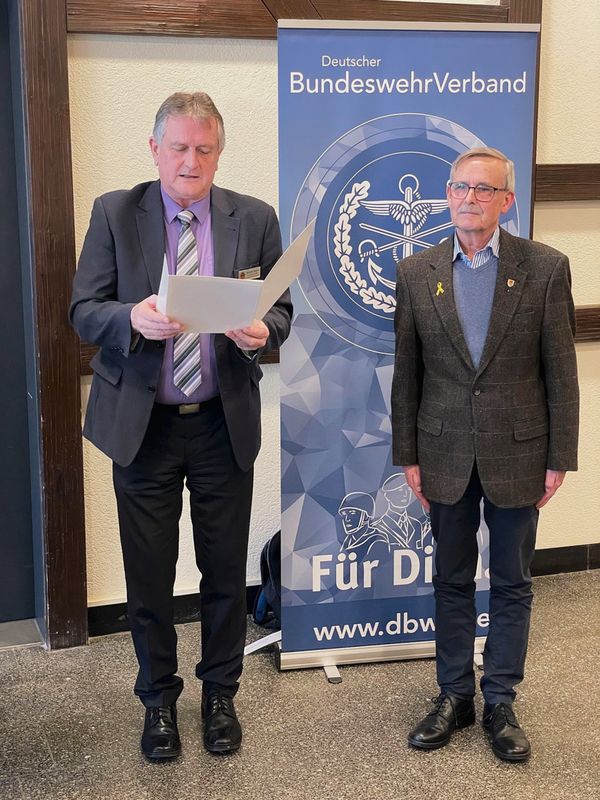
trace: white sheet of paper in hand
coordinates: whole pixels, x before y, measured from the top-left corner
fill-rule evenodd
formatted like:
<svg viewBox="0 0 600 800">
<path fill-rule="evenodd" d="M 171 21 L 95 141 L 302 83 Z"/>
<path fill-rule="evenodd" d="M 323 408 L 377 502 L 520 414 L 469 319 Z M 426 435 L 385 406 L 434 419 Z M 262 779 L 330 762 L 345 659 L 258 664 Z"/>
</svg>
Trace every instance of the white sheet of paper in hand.
<svg viewBox="0 0 600 800">
<path fill-rule="evenodd" d="M 255 319 L 262 319 L 281 295 L 300 274 L 308 244 L 315 224 L 314 219 L 290 245 L 273 267 L 265 280 L 244 280 L 220 277 L 169 275 L 165 255 L 157 302 L 157 310 L 185 326 L 186 332 L 205 333 L 219 333 L 245 327 Z"/>
<path fill-rule="evenodd" d="M 185 332 L 202 333 L 222 333 L 226 331 L 245 327 L 251 323 L 254 318 L 262 284 L 260 280 L 241 280 L 225 277 L 168 275 L 165 258 L 157 302 L 157 310 L 185 326 Z"/>
</svg>

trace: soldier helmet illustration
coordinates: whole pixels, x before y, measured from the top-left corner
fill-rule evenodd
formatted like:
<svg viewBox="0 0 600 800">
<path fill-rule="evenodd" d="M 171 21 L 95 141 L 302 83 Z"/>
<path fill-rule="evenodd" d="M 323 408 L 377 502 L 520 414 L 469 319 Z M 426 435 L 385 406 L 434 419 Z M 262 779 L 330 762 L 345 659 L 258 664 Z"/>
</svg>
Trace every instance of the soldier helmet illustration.
<svg viewBox="0 0 600 800">
<path fill-rule="evenodd" d="M 375 512 L 375 502 L 371 495 L 361 492 L 353 492 L 346 495 L 341 502 L 339 507 L 338 512 L 342 518 L 346 532 L 350 532 L 358 529 L 367 522 L 371 520 Z M 352 512 L 360 512 L 358 515 Z"/>
</svg>

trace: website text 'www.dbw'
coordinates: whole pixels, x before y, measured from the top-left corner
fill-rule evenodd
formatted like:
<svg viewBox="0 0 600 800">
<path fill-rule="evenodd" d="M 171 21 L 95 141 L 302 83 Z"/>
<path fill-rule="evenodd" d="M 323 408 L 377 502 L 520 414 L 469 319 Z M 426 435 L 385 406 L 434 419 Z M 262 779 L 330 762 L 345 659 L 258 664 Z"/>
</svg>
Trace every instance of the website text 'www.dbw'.
<svg viewBox="0 0 600 800">
<path fill-rule="evenodd" d="M 335 639 L 344 640 L 352 639 L 356 637 L 361 639 L 378 637 L 387 634 L 391 636 L 406 634 L 426 633 L 435 631 L 434 621 L 432 617 L 420 618 L 413 618 L 406 612 L 399 612 L 394 619 L 390 619 L 387 623 L 373 622 L 358 623 L 317 627 L 312 628 L 317 641 L 331 641 Z"/>
<path fill-rule="evenodd" d="M 390 636 L 407 635 L 435 632 L 435 626 L 433 617 L 419 617 L 413 618 L 406 612 L 398 612 L 395 617 L 386 623 L 374 622 L 357 623 L 341 625 L 337 624 L 329 626 L 313 627 L 314 636 L 318 642 L 338 640 L 350 640 L 354 638 L 366 639 L 380 637 L 386 634 Z M 487 628 L 489 624 L 489 613 L 482 612 L 477 615 L 477 628 Z"/>
</svg>

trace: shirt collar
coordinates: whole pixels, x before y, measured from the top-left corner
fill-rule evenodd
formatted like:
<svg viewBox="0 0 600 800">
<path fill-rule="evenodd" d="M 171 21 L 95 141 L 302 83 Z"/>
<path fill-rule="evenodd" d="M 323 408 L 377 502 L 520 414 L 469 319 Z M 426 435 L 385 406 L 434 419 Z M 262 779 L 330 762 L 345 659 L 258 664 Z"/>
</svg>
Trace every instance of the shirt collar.
<svg viewBox="0 0 600 800">
<path fill-rule="evenodd" d="M 165 190 L 161 183 L 161 193 L 165 219 L 168 224 L 172 223 L 176 219 L 177 214 L 184 209 L 174 200 L 170 196 Z M 188 208 L 194 215 L 196 219 L 200 224 L 204 223 L 210 211 L 210 191 L 205 197 L 189 205 Z"/>
<path fill-rule="evenodd" d="M 479 250 L 477 251 L 472 260 L 468 258 L 462 249 L 456 231 L 454 234 L 454 242 L 453 261 L 460 257 L 463 260 L 469 262 L 474 261 L 477 254 L 483 253 L 487 250 L 491 250 L 491 255 L 489 252 L 486 254 L 488 259 L 492 254 L 495 258 L 499 258 L 500 227 L 498 225 L 487 244 Z"/>
</svg>

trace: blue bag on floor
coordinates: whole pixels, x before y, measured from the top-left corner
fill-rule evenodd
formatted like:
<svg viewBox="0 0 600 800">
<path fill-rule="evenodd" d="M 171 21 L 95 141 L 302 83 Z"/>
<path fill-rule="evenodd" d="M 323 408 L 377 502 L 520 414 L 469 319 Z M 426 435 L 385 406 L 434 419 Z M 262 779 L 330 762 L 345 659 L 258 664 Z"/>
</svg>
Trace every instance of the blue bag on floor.
<svg viewBox="0 0 600 800">
<path fill-rule="evenodd" d="M 259 625 L 266 628 L 279 630 L 281 625 L 281 531 L 277 531 L 266 543 L 262 550 L 260 558 L 261 586 L 255 600 L 252 616 L 254 621 Z"/>
</svg>

